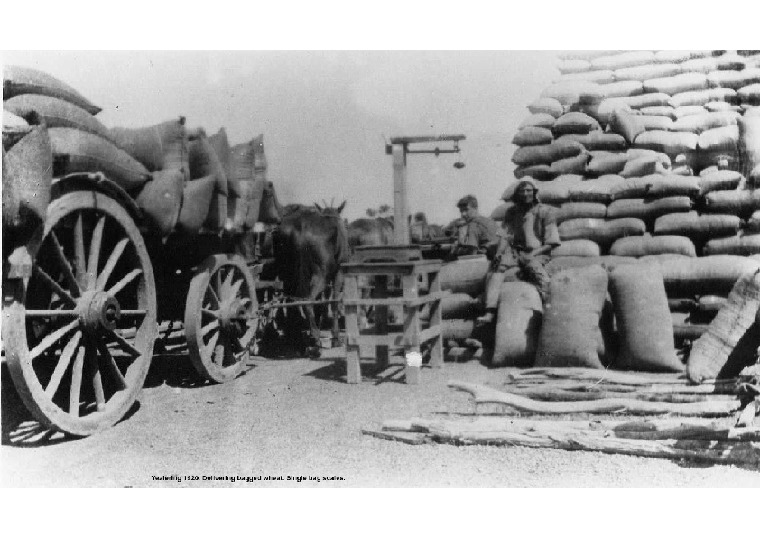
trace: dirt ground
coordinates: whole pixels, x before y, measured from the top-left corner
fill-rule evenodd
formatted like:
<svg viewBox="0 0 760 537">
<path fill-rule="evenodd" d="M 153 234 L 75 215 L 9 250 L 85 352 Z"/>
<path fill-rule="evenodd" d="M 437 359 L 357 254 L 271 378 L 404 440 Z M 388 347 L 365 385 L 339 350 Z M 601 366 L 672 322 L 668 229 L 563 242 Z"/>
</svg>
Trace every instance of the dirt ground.
<svg viewBox="0 0 760 537">
<path fill-rule="evenodd" d="M 420 385 L 405 385 L 400 366 L 378 373 L 369 362 L 364 367 L 365 380 L 359 385 L 347 385 L 339 348 L 316 360 L 251 358 L 245 374 L 227 385 L 199 384 L 186 355 L 156 355 L 146 385 L 132 410 L 123 421 L 101 434 L 82 439 L 55 438 L 42 442 L 36 441 L 6 373 L 2 378 L 3 444 L 0 448 L 0 485 L 9 487 L 760 487 L 760 470 L 614 455 L 516 447 L 429 445 L 416 446 L 364 436 L 361 427 L 380 424 L 383 420 L 436 416 L 445 413 L 468 413 L 474 411 L 468 395 L 445 387 L 449 378 L 498 386 L 505 381 L 505 369 L 489 369 L 477 362 L 447 363 L 439 371 L 423 367 Z"/>
</svg>

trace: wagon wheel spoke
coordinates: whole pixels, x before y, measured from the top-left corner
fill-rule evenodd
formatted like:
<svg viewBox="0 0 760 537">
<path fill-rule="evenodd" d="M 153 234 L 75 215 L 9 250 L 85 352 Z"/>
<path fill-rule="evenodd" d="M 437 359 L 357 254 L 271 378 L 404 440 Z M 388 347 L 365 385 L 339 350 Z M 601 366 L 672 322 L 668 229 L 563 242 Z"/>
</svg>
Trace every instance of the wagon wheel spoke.
<svg viewBox="0 0 760 537">
<path fill-rule="evenodd" d="M 214 361 L 217 361 L 213 358 L 215 358 L 217 342 L 220 337 L 221 331 L 217 331 L 211 338 L 208 343 L 204 348 L 203 351 L 206 355 L 206 359 L 210 358 Z"/>
<path fill-rule="evenodd" d="M 220 304 L 225 298 L 223 291 L 222 278 L 221 274 L 222 270 L 221 268 L 217 270 L 214 276 L 215 288 L 212 289 L 212 291 L 215 291 L 215 295 L 219 298 Z"/>
<path fill-rule="evenodd" d="M 26 310 L 25 313 L 28 318 L 44 318 L 67 317 L 74 317 L 79 315 L 75 310 L 53 309 L 51 310 Z"/>
<path fill-rule="evenodd" d="M 231 267 L 231 269 L 227 271 L 227 274 L 222 283 L 222 289 L 221 296 L 222 300 L 228 300 L 235 297 L 232 291 L 232 282 L 234 277 L 234 273 L 235 269 Z"/>
<path fill-rule="evenodd" d="M 81 210 L 78 215 L 74 230 L 75 261 L 76 273 L 80 288 L 86 288 L 86 270 L 85 247 L 84 241 L 83 218 Z"/>
<path fill-rule="evenodd" d="M 106 400 L 104 391 L 98 354 L 96 345 L 93 339 L 100 339 L 98 338 L 87 338 L 86 345 L 87 351 L 85 355 L 86 361 L 86 370 L 95 397 L 96 409 L 99 412 L 104 412 L 106 405 Z"/>
<path fill-rule="evenodd" d="M 79 416 L 79 412 L 81 389 L 81 385 L 86 347 L 84 346 L 80 346 L 72 370 L 72 377 L 70 386 L 69 407 L 69 413 L 74 416 Z"/>
<path fill-rule="evenodd" d="M 70 306 L 74 307 L 76 306 L 76 302 L 69 292 L 65 290 L 43 269 L 37 263 L 33 267 L 35 274 L 39 276 L 40 280 L 46 284 L 54 293 L 60 297 L 63 302 Z"/>
<path fill-rule="evenodd" d="M 120 335 L 113 331 L 108 333 L 113 342 L 115 342 L 119 348 L 134 358 L 141 357 L 141 352 L 133 346 L 133 345 Z"/>
<path fill-rule="evenodd" d="M 129 242 L 129 238 L 124 238 L 117 243 L 107 261 L 101 273 L 98 277 L 95 286 L 99 290 L 104 290 L 106 284 L 125 249 Z"/>
<path fill-rule="evenodd" d="M 69 286 L 71 294 L 75 297 L 80 296 L 81 290 L 70 263 L 65 254 L 58 238 L 54 230 L 51 230 L 50 235 L 51 241 L 53 245 L 53 250 L 58 260 L 64 276 Z"/>
<path fill-rule="evenodd" d="M 79 320 L 77 319 L 49 334 L 43 338 L 37 346 L 30 350 L 29 355 L 29 359 L 32 360 L 39 356 L 60 340 L 68 333 L 76 328 L 79 324 Z"/>
<path fill-rule="evenodd" d="M 87 289 L 91 290 L 95 289 L 97 278 L 97 273 L 105 223 L 105 216 L 101 216 L 98 221 L 93 231 L 92 237 L 90 245 L 89 258 L 87 270 Z"/>
<path fill-rule="evenodd" d="M 255 323 L 246 323 L 247 328 L 245 333 L 238 341 L 241 348 L 244 349 L 248 348 L 248 347 L 254 338 L 256 330 L 255 327 Z"/>
<path fill-rule="evenodd" d="M 119 385 L 119 389 L 122 390 L 127 387 L 127 383 L 117 365 L 107 346 L 102 339 L 97 339 L 96 343 L 101 360 L 100 361 L 111 374 Z"/>
<path fill-rule="evenodd" d="M 229 289 L 229 298 L 233 298 L 237 297 L 238 294 L 243 283 L 243 279 L 239 280 L 238 280 L 231 285 Z"/>
<path fill-rule="evenodd" d="M 114 296 L 125 288 L 129 284 L 139 276 L 143 273 L 142 269 L 134 269 L 126 275 L 116 284 L 107 291 L 110 295 Z"/>
<path fill-rule="evenodd" d="M 82 336 L 82 331 L 77 331 L 67 344 L 64 349 L 57 364 L 49 382 L 45 390 L 46 395 L 51 398 L 54 396 L 57 391 L 64 374 L 69 365 L 74 354 L 77 350 Z"/>
<path fill-rule="evenodd" d="M 221 303 L 221 301 L 219 297 L 219 296 L 211 284 L 209 284 L 208 289 L 209 292 L 211 297 L 213 298 L 218 308 Z"/>
<path fill-rule="evenodd" d="M 218 320 L 216 320 L 211 322 L 204 326 L 201 330 L 201 337 L 204 338 L 211 332 L 214 330 L 219 328 L 220 324 Z"/>
</svg>

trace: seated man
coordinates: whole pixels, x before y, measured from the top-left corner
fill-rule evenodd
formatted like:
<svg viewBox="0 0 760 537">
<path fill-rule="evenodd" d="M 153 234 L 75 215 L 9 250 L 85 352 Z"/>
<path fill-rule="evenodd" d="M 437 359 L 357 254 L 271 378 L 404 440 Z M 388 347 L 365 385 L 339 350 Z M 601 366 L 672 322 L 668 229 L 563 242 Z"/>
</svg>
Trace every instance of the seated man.
<svg viewBox="0 0 760 537">
<path fill-rule="evenodd" d="M 545 268 L 551 249 L 560 244 L 560 239 L 553 208 L 540 204 L 538 196 L 538 190 L 533 180 L 525 178 L 519 182 L 512 197 L 514 205 L 508 208 L 504 220 L 501 240 L 492 264 L 492 272 L 488 277 L 486 288 L 486 314 L 477 319 L 478 324 L 488 324 L 495 319 L 501 287 L 507 271 L 514 272 L 519 269 L 524 279 L 536 285 L 545 304 L 551 280 Z"/>
<path fill-rule="evenodd" d="M 495 221 L 478 213 L 478 202 L 474 195 L 466 195 L 456 203 L 462 217 L 453 223 L 456 227 L 456 239 L 451 248 L 450 257 L 455 260 L 457 256 L 480 254 L 485 254 L 492 258 L 499 243 L 498 227 Z"/>
</svg>

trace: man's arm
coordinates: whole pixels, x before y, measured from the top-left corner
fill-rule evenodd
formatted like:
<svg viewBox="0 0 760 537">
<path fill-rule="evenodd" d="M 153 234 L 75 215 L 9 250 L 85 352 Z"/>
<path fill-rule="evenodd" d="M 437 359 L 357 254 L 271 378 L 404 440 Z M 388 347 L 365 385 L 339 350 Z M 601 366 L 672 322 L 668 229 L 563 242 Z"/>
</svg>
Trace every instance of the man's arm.
<svg viewBox="0 0 760 537">
<path fill-rule="evenodd" d="M 531 258 L 537 256 L 548 254 L 550 253 L 552 249 L 557 245 L 554 244 L 546 244 L 529 252 L 525 252 L 523 255 L 527 258 Z"/>
</svg>

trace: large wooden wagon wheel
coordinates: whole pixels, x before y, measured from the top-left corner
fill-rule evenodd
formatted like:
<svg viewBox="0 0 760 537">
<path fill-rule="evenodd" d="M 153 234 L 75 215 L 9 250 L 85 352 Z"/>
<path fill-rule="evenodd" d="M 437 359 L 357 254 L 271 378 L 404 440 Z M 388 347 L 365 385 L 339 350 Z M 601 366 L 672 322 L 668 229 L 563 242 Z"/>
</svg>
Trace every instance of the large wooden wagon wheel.
<svg viewBox="0 0 760 537">
<path fill-rule="evenodd" d="M 258 308 L 254 277 L 241 256 L 220 254 L 211 256 L 198 268 L 198 272 L 191 281 L 186 303 L 184 323 L 189 352 L 193 365 L 202 376 L 214 382 L 221 383 L 234 379 L 242 370 L 250 354 L 249 348 L 254 339 L 256 326 L 254 316 Z"/>
<path fill-rule="evenodd" d="M 125 415 L 141 390 L 149 368 L 156 334 L 156 291 L 152 267 L 143 239 L 129 214 L 113 199 L 95 192 L 81 191 L 67 194 L 53 201 L 49 207 L 46 224 L 38 229 L 28 247 L 33 260 L 33 273 L 25 286 L 16 280 L 3 287 L 4 315 L 2 332 L 9 370 L 15 385 L 26 406 L 43 425 L 74 435 L 88 435 L 111 426 Z"/>
</svg>

